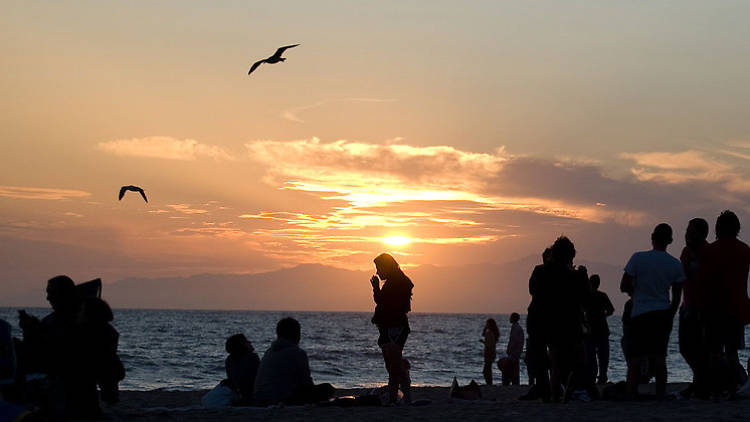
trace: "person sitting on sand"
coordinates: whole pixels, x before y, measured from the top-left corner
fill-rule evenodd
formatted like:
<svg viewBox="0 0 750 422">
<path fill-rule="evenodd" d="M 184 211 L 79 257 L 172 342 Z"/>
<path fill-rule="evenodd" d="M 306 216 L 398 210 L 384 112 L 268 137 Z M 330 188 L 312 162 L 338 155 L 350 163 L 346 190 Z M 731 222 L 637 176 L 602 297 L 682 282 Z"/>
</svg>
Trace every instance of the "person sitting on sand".
<svg viewBox="0 0 750 422">
<path fill-rule="evenodd" d="M 377 342 L 382 352 L 389 378 L 388 384 L 390 404 L 396 404 L 398 397 L 398 390 L 400 385 L 406 403 L 411 402 L 410 389 L 410 381 L 405 372 L 402 363 L 402 355 L 404 346 L 410 331 L 407 314 L 411 310 L 410 306 L 413 284 L 400 268 L 398 264 L 392 256 L 384 253 L 375 258 L 374 262 L 376 267 L 377 275 L 371 277 L 370 281 L 373 289 L 373 297 L 376 304 L 374 315 L 371 322 L 378 327 L 379 337 Z M 385 281 L 381 288 L 380 283 L 381 279 Z"/>
<path fill-rule="evenodd" d="M 334 387 L 327 383 L 315 385 L 311 376 L 308 357 L 305 351 L 299 347 L 301 335 L 301 328 L 298 321 L 290 317 L 286 317 L 279 321 L 276 328 L 277 338 L 266 351 L 259 365 L 255 385 L 255 398 L 258 403 L 266 405 L 281 403 L 292 405 L 311 403 L 326 400 L 332 397 L 335 391 Z"/>
<path fill-rule="evenodd" d="M 254 396 L 254 388 L 260 360 L 252 345 L 243 334 L 236 334 L 231 336 L 226 340 L 225 349 L 229 355 L 225 361 L 225 367 L 229 385 L 240 397 L 235 404 L 242 405 L 251 403 Z"/>
<path fill-rule="evenodd" d="M 81 321 L 78 328 L 79 342 L 82 346 L 80 356 L 86 359 L 81 362 L 81 366 L 85 368 L 85 373 L 90 374 L 95 385 L 99 386 L 101 392 L 100 396 L 103 401 L 109 404 L 116 404 L 119 400 L 119 382 L 125 378 L 125 369 L 117 353 L 119 340 L 119 334 L 111 324 L 114 318 L 113 312 L 107 302 L 99 298 L 92 297 L 84 299 L 81 311 Z"/>
<path fill-rule="evenodd" d="M 506 350 L 508 362 L 505 367 L 506 369 L 502 375 L 502 385 L 520 385 L 520 361 L 523 350 L 525 339 L 523 328 L 519 325 L 520 315 L 514 312 L 510 315 L 510 319 L 511 326 L 509 339 Z"/>
<path fill-rule="evenodd" d="M 495 320 L 492 318 L 488 318 L 482 333 L 483 338 L 479 340 L 484 344 L 484 363 L 483 374 L 487 385 L 492 385 L 493 382 L 492 367 L 496 357 L 496 345 L 500 336 L 499 330 Z"/>
<path fill-rule="evenodd" d="M 661 223 L 655 227 L 651 236 L 652 250 L 637 252 L 632 256 L 625 267 L 620 287 L 621 291 L 632 295 L 632 307 L 629 324 L 628 343 L 627 395 L 631 399 L 637 398 L 642 365 L 647 361 L 656 378 L 656 397 L 664 398 L 667 380 L 666 354 L 673 320 L 681 300 L 681 288 L 685 278 L 681 262 L 666 252 L 667 246 L 672 243 L 672 229 L 667 223 Z"/>
</svg>

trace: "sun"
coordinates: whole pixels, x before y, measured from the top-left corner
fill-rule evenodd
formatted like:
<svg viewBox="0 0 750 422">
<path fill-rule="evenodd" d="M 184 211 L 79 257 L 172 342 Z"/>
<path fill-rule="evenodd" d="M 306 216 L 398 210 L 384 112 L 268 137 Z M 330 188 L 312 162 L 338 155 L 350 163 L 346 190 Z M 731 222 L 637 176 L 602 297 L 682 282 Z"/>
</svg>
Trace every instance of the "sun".
<svg viewBox="0 0 750 422">
<path fill-rule="evenodd" d="M 413 241 L 411 238 L 404 236 L 387 236 L 382 239 L 383 243 L 392 246 L 404 246 L 409 244 Z"/>
</svg>

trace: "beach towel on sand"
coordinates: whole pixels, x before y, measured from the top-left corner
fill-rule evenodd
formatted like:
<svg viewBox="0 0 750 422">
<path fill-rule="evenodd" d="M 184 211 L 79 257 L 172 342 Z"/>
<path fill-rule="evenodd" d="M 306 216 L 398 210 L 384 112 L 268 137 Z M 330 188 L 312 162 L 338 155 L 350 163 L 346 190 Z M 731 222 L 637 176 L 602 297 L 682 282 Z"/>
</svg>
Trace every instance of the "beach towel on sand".
<svg viewBox="0 0 750 422">
<path fill-rule="evenodd" d="M 220 383 L 201 398 L 201 404 L 206 408 L 211 409 L 231 407 L 234 401 L 240 397 L 229 387 Z"/>
</svg>

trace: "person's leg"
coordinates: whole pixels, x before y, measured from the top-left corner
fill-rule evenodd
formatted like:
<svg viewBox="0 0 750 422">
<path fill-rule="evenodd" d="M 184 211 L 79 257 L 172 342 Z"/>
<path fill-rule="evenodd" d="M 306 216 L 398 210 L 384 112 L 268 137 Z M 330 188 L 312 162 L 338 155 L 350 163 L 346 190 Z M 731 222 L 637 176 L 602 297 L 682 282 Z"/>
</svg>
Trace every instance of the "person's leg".
<svg viewBox="0 0 750 422">
<path fill-rule="evenodd" d="M 512 367 L 512 377 L 511 384 L 514 385 L 520 385 L 520 361 L 518 360 L 513 360 Z"/>
<path fill-rule="evenodd" d="M 598 375 L 598 382 L 601 384 L 605 384 L 608 380 L 608 370 L 610 350 L 609 339 L 609 335 L 607 334 L 599 337 L 597 345 Z"/>
<path fill-rule="evenodd" d="M 492 385 L 493 383 L 492 372 L 492 366 L 493 362 L 485 357 L 484 367 L 483 370 L 483 374 L 485 381 L 487 385 Z"/>
<path fill-rule="evenodd" d="M 586 377 L 590 378 L 595 381 L 597 374 L 597 343 L 595 338 L 590 334 L 584 341 L 584 361 Z"/>
<path fill-rule="evenodd" d="M 626 393 L 628 399 L 633 400 L 637 399 L 638 395 L 638 388 L 641 372 L 642 358 L 638 357 L 631 357 L 627 362 L 627 373 L 626 382 L 627 386 Z"/>
<path fill-rule="evenodd" d="M 386 368 L 388 372 L 388 383 L 389 401 L 394 404 L 397 401 L 399 384 L 402 376 L 402 355 L 400 347 L 394 343 L 387 343 L 382 345 L 381 346 Z"/>
<path fill-rule="evenodd" d="M 411 403 L 411 399 L 410 388 L 411 385 L 410 372 L 409 368 L 407 367 L 408 363 L 403 359 L 402 359 L 400 383 L 401 390 L 404 396 L 404 403 Z M 403 352 L 401 349 L 401 355 Z"/>
<path fill-rule="evenodd" d="M 666 356 L 655 356 L 648 361 L 653 364 L 655 379 L 655 386 L 656 396 L 659 400 L 665 397 L 667 380 L 667 375 Z"/>
</svg>

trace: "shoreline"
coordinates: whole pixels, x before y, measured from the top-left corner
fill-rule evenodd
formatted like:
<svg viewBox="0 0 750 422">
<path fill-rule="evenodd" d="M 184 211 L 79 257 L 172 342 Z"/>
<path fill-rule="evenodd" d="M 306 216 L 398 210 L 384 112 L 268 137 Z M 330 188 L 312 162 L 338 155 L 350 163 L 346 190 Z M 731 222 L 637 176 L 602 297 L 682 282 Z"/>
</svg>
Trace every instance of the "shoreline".
<svg viewBox="0 0 750 422">
<path fill-rule="evenodd" d="M 258 408 L 237 407 L 218 409 L 206 409 L 201 406 L 200 400 L 207 390 L 182 391 L 157 390 L 145 391 L 121 391 L 121 402 L 114 406 L 104 408 L 106 414 L 115 420 L 166 421 L 199 421 L 208 420 L 231 421 L 265 420 L 288 421 L 317 420 L 327 422 L 350 420 L 359 422 L 384 420 L 411 421 L 415 419 L 430 420 L 440 420 L 483 421 L 500 418 L 513 421 L 605 420 L 609 421 L 654 420 L 677 419 L 681 420 L 722 420 L 739 418 L 744 419 L 750 412 L 750 400 L 740 400 L 715 402 L 703 400 L 682 400 L 678 399 L 662 401 L 648 400 L 629 402 L 599 400 L 590 402 L 546 403 L 539 401 L 519 401 L 515 399 L 528 391 L 528 386 L 488 386 L 482 385 L 482 400 L 470 401 L 449 398 L 450 387 L 444 386 L 417 387 L 413 389 L 413 400 L 430 400 L 426 406 L 372 407 L 324 407 L 311 405 L 305 406 Z M 337 397 L 366 394 L 370 388 L 340 389 L 335 393 Z M 667 392 L 676 392 L 685 387 L 686 383 L 669 383 Z M 648 393 L 653 388 L 653 384 L 642 386 L 642 392 Z"/>
</svg>

